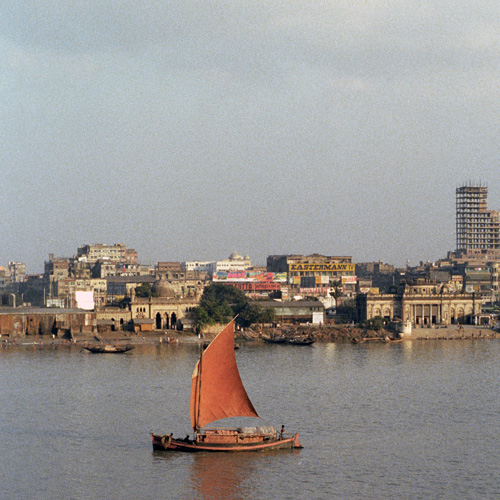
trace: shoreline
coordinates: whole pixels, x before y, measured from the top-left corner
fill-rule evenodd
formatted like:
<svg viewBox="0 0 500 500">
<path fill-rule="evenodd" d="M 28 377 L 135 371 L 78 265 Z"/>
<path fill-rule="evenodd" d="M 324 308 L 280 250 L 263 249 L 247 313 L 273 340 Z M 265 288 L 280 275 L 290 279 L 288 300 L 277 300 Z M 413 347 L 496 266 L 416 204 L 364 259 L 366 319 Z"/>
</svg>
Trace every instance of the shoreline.
<svg viewBox="0 0 500 500">
<path fill-rule="evenodd" d="M 105 332 L 90 336 L 76 336 L 70 339 L 47 335 L 40 335 L 11 338 L 0 338 L 0 348 L 7 347 L 26 347 L 75 346 L 82 347 L 88 344 L 107 344 L 120 345 L 129 344 L 134 346 L 147 345 L 178 344 L 202 344 L 210 340 L 207 336 L 199 338 L 196 334 L 173 331 L 154 331 L 137 334 L 126 332 Z M 500 332 L 489 327 L 471 325 L 428 328 L 414 328 L 411 334 L 396 338 L 398 342 L 421 340 L 475 340 L 483 339 L 487 340 L 500 339 Z M 378 332 L 363 330 L 354 326 L 337 325 L 333 327 L 307 327 L 317 343 L 344 343 L 356 339 L 360 340 L 368 338 L 374 341 L 384 341 L 386 337 L 395 338 L 394 332 L 383 330 Z M 255 331 L 249 330 L 234 338 L 238 343 L 255 342 L 264 342 Z"/>
<path fill-rule="evenodd" d="M 404 340 L 460 340 L 483 339 L 493 339 L 500 338 L 500 334 L 497 330 L 484 325 L 480 326 L 470 325 L 461 325 L 460 329 L 458 325 L 453 325 L 451 326 L 432 328 L 417 328 L 413 329 L 411 335 L 404 337 Z"/>
</svg>

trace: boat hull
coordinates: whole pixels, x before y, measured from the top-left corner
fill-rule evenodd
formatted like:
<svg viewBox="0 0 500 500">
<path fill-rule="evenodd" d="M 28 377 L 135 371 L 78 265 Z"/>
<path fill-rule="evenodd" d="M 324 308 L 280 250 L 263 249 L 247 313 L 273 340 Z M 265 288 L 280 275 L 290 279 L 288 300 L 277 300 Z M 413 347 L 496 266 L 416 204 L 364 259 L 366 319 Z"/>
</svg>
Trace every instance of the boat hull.
<svg viewBox="0 0 500 500">
<path fill-rule="evenodd" d="M 152 438 L 153 450 L 158 451 L 202 452 L 234 452 L 257 451 L 266 451 L 288 449 L 299 449 L 303 447 L 299 444 L 298 433 L 290 437 L 262 442 L 236 443 L 199 443 L 195 441 L 175 439 L 167 435 L 164 436 L 152 434 Z"/>
<path fill-rule="evenodd" d="M 128 345 L 124 346 L 100 345 L 93 345 L 95 346 L 88 345 L 83 347 L 90 352 L 95 353 L 112 353 L 116 354 L 123 353 L 127 352 L 133 349 L 133 347 Z"/>
</svg>

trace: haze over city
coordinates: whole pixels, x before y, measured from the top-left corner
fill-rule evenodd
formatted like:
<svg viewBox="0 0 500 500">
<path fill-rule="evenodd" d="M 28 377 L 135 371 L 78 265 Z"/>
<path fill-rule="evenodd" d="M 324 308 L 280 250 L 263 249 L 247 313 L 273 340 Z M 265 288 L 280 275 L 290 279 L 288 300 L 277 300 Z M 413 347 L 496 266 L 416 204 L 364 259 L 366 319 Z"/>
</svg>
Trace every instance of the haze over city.
<svg viewBox="0 0 500 500">
<path fill-rule="evenodd" d="M 12 260 L 25 261 L 28 272 L 40 272 L 49 253 L 70 257 L 82 243 L 122 243 L 137 250 L 140 261 L 225 259 L 234 249 L 257 264 L 264 264 L 267 255 L 318 252 L 327 255 L 352 255 L 354 261 L 380 260 L 398 265 L 441 258 L 455 248 L 455 187 L 470 181 L 489 185 L 488 208 L 500 210 L 500 179 L 497 172 L 500 105 L 500 19 L 498 2 L 408 3 L 372 1 L 278 2 L 220 1 L 216 2 L 60 1 L 29 2 L 21 0 L 0 5 L 0 162 L 2 174 L 0 265 Z"/>
</svg>

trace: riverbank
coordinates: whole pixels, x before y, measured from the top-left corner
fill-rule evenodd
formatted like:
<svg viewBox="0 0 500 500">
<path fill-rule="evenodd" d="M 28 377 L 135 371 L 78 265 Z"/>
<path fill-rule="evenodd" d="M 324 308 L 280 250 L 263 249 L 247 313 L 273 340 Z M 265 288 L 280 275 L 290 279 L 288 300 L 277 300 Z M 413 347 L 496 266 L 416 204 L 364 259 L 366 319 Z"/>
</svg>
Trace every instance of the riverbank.
<svg viewBox="0 0 500 500">
<path fill-rule="evenodd" d="M 493 339 L 500 339 L 500 332 L 484 326 L 461 325 L 433 328 L 413 328 L 411 335 L 407 335 L 400 339 L 394 332 L 387 330 L 376 331 L 363 329 L 353 325 L 336 325 L 314 326 L 308 326 L 273 328 L 259 328 L 255 327 L 241 330 L 235 332 L 235 339 L 239 344 L 247 341 L 264 342 L 263 337 L 269 337 L 282 335 L 291 336 L 311 336 L 317 342 L 359 342 L 367 340 L 380 341 L 391 339 L 404 341 Z M 200 337 L 191 332 L 181 332 L 173 330 L 136 333 L 128 332 L 104 332 L 93 335 L 78 335 L 70 339 L 47 335 L 39 335 L 11 338 L 0 338 L 0 347 L 23 346 L 33 346 L 40 347 L 57 345 L 70 347 L 76 345 L 82 347 L 87 344 L 104 343 L 118 345 L 128 344 L 135 345 L 154 345 L 174 343 L 183 343 L 200 344 L 211 340 L 212 336 Z"/>
<path fill-rule="evenodd" d="M 496 330 L 484 326 L 462 325 L 450 325 L 452 326 L 433 328 L 417 328 L 413 329 L 412 334 L 406 338 L 410 340 L 460 340 L 483 339 L 493 339 L 500 338 L 500 333 Z"/>
</svg>

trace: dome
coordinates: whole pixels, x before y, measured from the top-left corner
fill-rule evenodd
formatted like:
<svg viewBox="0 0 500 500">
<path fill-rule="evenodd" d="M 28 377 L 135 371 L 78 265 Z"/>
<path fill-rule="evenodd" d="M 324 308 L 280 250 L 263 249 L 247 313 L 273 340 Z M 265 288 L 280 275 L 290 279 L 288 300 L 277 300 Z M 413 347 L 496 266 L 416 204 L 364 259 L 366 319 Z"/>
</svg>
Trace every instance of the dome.
<svg viewBox="0 0 500 500">
<path fill-rule="evenodd" d="M 243 257 L 239 254 L 237 252 L 233 252 L 229 257 L 230 260 L 243 260 Z"/>
<path fill-rule="evenodd" d="M 174 290 L 170 282 L 163 278 L 160 278 L 159 280 L 154 283 L 152 288 L 153 292 L 162 297 L 172 297 L 176 294 L 174 294 Z"/>
</svg>

